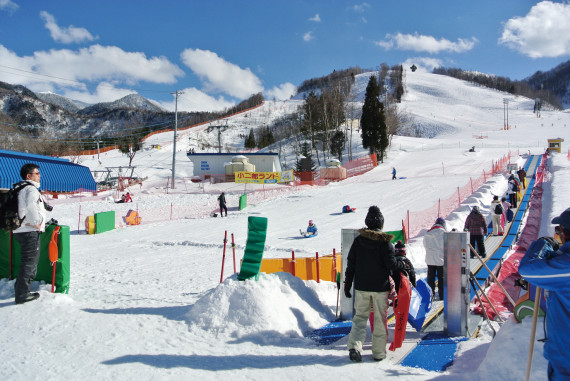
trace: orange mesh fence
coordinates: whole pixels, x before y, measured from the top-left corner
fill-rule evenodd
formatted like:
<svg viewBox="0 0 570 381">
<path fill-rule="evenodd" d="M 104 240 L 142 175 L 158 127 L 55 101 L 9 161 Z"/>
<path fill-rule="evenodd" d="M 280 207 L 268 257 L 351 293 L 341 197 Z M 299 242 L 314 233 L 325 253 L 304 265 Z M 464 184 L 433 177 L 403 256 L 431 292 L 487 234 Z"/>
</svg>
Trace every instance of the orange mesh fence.
<svg viewBox="0 0 570 381">
<path fill-rule="evenodd" d="M 491 171 L 489 174 L 484 171 L 478 178 L 474 179 L 470 178 L 469 182 L 462 187 L 458 187 L 447 199 L 439 200 L 431 207 L 421 211 L 413 212 L 408 211 L 406 217 L 403 222 L 408 239 L 419 235 L 423 229 L 427 229 L 432 226 L 435 220 L 439 217 L 446 217 L 452 212 L 460 206 L 461 202 L 470 196 L 482 185 L 486 182 L 489 175 L 493 175 L 502 171 L 510 159 L 510 153 L 495 162 L 492 162 Z"/>
</svg>

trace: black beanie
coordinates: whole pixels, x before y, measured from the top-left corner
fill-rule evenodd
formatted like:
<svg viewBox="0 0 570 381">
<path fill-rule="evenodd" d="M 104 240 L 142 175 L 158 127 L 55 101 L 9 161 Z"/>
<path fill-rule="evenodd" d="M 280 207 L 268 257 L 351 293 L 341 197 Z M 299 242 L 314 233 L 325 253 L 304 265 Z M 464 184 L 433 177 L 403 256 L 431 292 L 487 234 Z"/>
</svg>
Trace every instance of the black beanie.
<svg viewBox="0 0 570 381">
<path fill-rule="evenodd" d="M 370 229 L 381 229 L 383 228 L 384 220 L 383 216 L 380 210 L 377 206 L 370 206 L 365 221 L 366 226 Z"/>
</svg>

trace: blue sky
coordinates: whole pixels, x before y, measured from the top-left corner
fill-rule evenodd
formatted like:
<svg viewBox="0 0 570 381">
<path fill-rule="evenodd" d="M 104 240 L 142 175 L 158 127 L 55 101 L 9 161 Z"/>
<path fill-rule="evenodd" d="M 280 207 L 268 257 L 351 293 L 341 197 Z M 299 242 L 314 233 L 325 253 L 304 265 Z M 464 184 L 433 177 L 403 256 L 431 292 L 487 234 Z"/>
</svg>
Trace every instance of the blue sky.
<svg viewBox="0 0 570 381">
<path fill-rule="evenodd" d="M 89 103 L 111 101 L 133 92 L 154 100 L 171 110 L 175 109 L 172 92 L 179 90 L 185 92 L 179 98 L 179 111 L 212 111 L 231 106 L 260 91 L 268 98 L 287 98 L 303 80 L 353 66 L 376 69 L 381 63 L 415 65 L 430 71 L 436 66 L 455 67 L 518 79 L 522 79 L 539 70 L 546 71 L 570 59 L 570 6 L 569 2 L 512 0 L 488 1 L 437 0 L 429 1 L 343 1 L 325 0 L 249 1 L 115 0 L 83 1 L 71 0 L 0 0 L 0 81 L 24 85 L 35 91 L 49 91 Z"/>
</svg>

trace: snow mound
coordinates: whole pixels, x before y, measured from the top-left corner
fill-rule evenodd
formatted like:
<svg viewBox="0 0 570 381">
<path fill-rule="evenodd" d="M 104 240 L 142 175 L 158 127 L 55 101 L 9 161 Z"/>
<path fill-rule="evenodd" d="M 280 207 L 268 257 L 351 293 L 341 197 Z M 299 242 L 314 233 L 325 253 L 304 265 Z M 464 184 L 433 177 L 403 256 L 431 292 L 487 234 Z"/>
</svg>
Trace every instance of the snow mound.
<svg viewBox="0 0 570 381">
<path fill-rule="evenodd" d="M 235 274 L 217 287 L 210 291 L 193 305 L 186 317 L 191 329 L 199 329 L 207 331 L 217 336 L 221 335 L 239 339 L 246 336 L 250 339 L 266 342 L 280 340 L 284 338 L 292 339 L 303 338 L 303 334 L 326 324 L 335 317 L 330 310 L 322 304 L 315 290 L 308 287 L 314 281 L 304 281 L 287 273 L 276 273 L 274 274 L 261 274 L 258 280 L 252 279 L 240 282 Z"/>
</svg>

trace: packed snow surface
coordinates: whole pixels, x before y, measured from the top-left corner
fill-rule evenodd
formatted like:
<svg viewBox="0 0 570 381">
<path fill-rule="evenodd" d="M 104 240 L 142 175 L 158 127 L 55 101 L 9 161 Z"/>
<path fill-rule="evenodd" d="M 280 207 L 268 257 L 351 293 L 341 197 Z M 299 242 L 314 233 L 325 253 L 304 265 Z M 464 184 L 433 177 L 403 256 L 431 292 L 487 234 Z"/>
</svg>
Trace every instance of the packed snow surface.
<svg viewBox="0 0 570 381">
<path fill-rule="evenodd" d="M 345 338 L 332 345 L 318 346 L 305 335 L 335 318 L 337 294 L 336 283 L 303 281 L 288 274 L 262 274 L 258 280 L 238 281 L 233 269 L 233 249 L 227 244 L 223 280 L 220 284 L 225 231 L 234 235 L 237 272 L 245 247 L 248 215 L 269 218 L 264 258 L 290 257 L 292 249 L 299 257 L 340 252 L 340 229 L 362 227 L 368 206 L 378 204 L 385 218 L 385 230 L 399 230 L 407 211 L 421 211 L 450 196 L 469 181 L 490 169 L 492 163 L 511 152 L 511 162 L 522 165 L 530 154 L 543 154 L 548 138 L 560 137 L 570 141 L 568 112 L 544 110 L 538 119 L 532 111 L 533 101 L 476 86 L 451 78 L 418 72 L 406 74 L 406 93 L 399 107 L 412 115 L 416 128 L 430 138 L 394 137 L 385 162 L 366 174 L 322 187 L 259 186 L 236 184 L 196 184 L 187 180 L 195 174 L 185 151 L 207 141 L 216 142 L 217 134 L 202 127 L 181 131 L 176 148 L 176 189 L 165 190 L 172 162 L 172 133 L 156 134 L 133 160 L 136 175 L 146 178 L 142 186 L 131 186 L 134 204 L 114 204 L 117 194 L 85 195 L 49 200 L 55 208 L 50 216 L 71 228 L 71 285 L 69 294 L 51 294 L 51 285 L 35 282 L 32 287 L 42 295 L 39 300 L 22 305 L 14 305 L 14 280 L 0 279 L 0 356 L 3 360 L 0 376 L 3 380 L 118 379 L 122 380 L 191 379 L 307 379 L 490 380 L 523 380 L 531 327 L 529 318 L 517 325 L 512 319 L 503 324 L 494 340 L 485 323 L 479 337 L 459 344 L 454 364 L 442 373 L 372 361 L 369 341 L 365 347 L 363 364 L 350 363 Z M 569 206 L 570 163 L 565 152 L 551 157 L 544 194 L 541 235 L 553 235 L 551 219 Z M 229 128 L 223 134 L 224 144 L 238 152 L 248 131 L 294 110 L 302 102 L 293 100 L 285 102 L 268 101 L 259 109 L 228 119 Z M 461 229 L 471 207 L 478 204 L 487 216 L 492 194 L 503 194 L 506 188 L 505 175 L 495 175 L 447 217 L 448 227 Z M 117 230 L 90 236 L 82 232 L 85 216 L 107 210 L 117 211 Z M 128 159 L 115 150 L 100 155 L 81 158 L 81 163 L 94 170 L 112 166 L 128 166 Z M 426 275 L 421 233 L 408 244 L 408 254 L 420 278 Z M 547 363 L 542 356 L 542 342 L 535 343 L 532 379 L 545 379 Z M 226 192 L 229 208 L 228 218 L 211 218 L 219 192 Z M 120 218 L 130 209 L 138 209 L 144 219 L 140 226 L 125 227 Z M 305 229 L 310 218 L 319 228 L 318 238 L 299 238 L 299 229 Z M 509 130 L 503 130 L 503 98 L 509 99 Z M 357 77 L 354 92 L 362 95 L 368 76 Z M 284 146 L 281 159 L 291 166 L 296 156 Z M 247 191 L 249 207 L 238 212 L 238 197 Z M 365 155 L 354 130 L 353 156 Z M 339 213 L 346 203 L 357 209 L 355 213 Z M 397 168 L 399 180 L 391 181 L 392 166 Z M 150 149 L 150 144 L 161 144 L 161 150 Z M 540 321 L 536 339 L 542 338 Z"/>
</svg>

